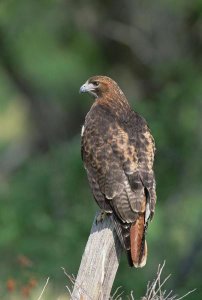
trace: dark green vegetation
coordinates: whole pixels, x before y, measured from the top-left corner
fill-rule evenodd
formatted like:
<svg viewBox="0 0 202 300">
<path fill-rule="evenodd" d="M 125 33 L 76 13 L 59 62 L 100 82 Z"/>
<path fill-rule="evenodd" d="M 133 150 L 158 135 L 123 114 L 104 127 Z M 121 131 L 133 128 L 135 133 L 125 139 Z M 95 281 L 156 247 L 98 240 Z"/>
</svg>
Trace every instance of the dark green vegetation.
<svg viewBox="0 0 202 300">
<path fill-rule="evenodd" d="M 78 89 L 88 77 L 97 74 L 109 75 L 117 81 L 127 96 L 133 108 L 144 116 L 149 123 L 156 141 L 157 151 L 155 168 L 156 172 L 158 200 L 155 219 L 149 227 L 148 238 L 149 254 L 147 266 L 141 270 L 129 269 L 124 256 L 113 287 L 123 286 L 127 294 L 133 288 L 136 299 L 145 293 L 147 281 L 153 278 L 159 264 L 166 260 L 165 274 L 172 273 L 172 278 L 168 285 L 180 294 L 194 288 L 198 290 L 187 298 L 197 300 L 202 298 L 201 282 L 202 266 L 201 204 L 202 194 L 202 45 L 202 1 L 141 1 L 127 0 L 91 1 L 43 0 L 39 1 L 11 0 L 1 0 L 0 5 L 0 255 L 0 299 L 9 299 L 10 295 L 6 290 L 6 281 L 11 279 L 17 282 L 17 292 L 33 277 L 43 285 L 46 277 L 51 276 L 51 286 L 57 295 L 65 292 L 66 278 L 60 267 L 64 266 L 68 272 L 76 274 L 96 209 L 87 181 L 80 157 L 80 131 L 84 118 L 92 102 L 89 96 L 79 96 Z"/>
</svg>

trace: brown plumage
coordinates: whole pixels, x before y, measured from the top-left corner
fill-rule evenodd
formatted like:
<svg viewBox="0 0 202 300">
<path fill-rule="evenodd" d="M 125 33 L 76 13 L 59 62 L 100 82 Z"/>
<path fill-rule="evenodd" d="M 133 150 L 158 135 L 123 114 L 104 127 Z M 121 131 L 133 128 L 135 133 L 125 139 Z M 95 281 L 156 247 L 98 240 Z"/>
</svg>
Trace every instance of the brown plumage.
<svg viewBox="0 0 202 300">
<path fill-rule="evenodd" d="M 108 213 L 114 213 L 115 224 L 120 240 L 127 251 L 129 264 L 136 267 L 141 267 L 145 265 L 147 257 L 147 246 L 145 237 L 148 221 L 152 219 L 154 212 L 156 200 L 155 181 L 153 169 L 153 165 L 155 148 L 154 141 L 147 124 L 145 120 L 135 112 L 131 108 L 125 96 L 115 81 L 108 77 L 104 76 L 94 76 L 87 81 L 80 89 L 81 92 L 87 92 L 94 96 L 95 100 L 85 119 L 84 125 L 82 129 L 82 143 L 81 147 L 82 157 L 87 173 L 88 178 L 94 197 L 101 209 Z"/>
</svg>

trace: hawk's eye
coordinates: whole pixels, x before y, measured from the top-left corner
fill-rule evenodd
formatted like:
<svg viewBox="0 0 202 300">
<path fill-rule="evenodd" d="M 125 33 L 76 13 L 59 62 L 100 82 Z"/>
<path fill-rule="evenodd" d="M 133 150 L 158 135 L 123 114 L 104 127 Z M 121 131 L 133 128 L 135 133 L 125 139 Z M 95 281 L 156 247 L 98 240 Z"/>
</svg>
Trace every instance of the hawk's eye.
<svg viewBox="0 0 202 300">
<path fill-rule="evenodd" d="M 99 82 L 95 81 L 93 81 L 92 84 L 97 87 L 99 84 Z"/>
</svg>

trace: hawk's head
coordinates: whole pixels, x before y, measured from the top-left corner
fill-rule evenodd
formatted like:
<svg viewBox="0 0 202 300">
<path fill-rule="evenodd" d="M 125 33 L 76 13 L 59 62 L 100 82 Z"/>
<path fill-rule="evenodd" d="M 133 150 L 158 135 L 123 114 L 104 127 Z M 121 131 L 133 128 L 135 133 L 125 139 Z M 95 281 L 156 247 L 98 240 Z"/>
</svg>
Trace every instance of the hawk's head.
<svg viewBox="0 0 202 300">
<path fill-rule="evenodd" d="M 111 93 L 115 92 L 116 93 L 123 94 L 123 93 L 115 81 L 110 78 L 106 76 L 93 76 L 87 80 L 85 84 L 82 85 L 80 89 L 80 93 L 87 92 L 92 95 L 96 98 L 100 97 L 109 92 Z"/>
</svg>

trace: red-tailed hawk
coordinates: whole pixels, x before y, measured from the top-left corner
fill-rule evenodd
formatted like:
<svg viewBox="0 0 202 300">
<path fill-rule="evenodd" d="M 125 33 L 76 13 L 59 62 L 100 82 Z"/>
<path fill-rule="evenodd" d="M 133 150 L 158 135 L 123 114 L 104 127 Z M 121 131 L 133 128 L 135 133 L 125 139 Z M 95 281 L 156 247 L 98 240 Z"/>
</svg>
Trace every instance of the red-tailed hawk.
<svg viewBox="0 0 202 300">
<path fill-rule="evenodd" d="M 135 112 L 131 108 L 124 94 L 115 81 L 108 77 L 104 76 L 94 76 L 81 86 L 80 92 L 87 92 L 93 96 L 95 100 L 85 119 L 85 123 L 82 129 L 82 143 L 81 147 L 82 157 L 89 181 L 94 197 L 102 211 L 106 213 L 113 213 L 119 237 L 128 254 L 129 264 L 136 267 L 142 267 L 146 264 L 147 254 L 147 246 L 145 237 L 148 221 L 152 219 L 154 212 L 156 200 L 155 181 L 153 166 L 155 148 L 154 141 L 149 128 L 145 120 Z"/>
</svg>

